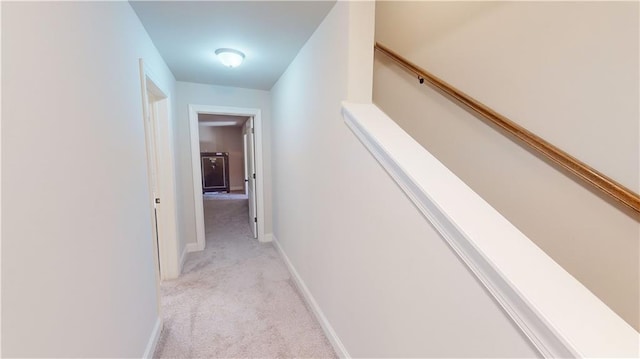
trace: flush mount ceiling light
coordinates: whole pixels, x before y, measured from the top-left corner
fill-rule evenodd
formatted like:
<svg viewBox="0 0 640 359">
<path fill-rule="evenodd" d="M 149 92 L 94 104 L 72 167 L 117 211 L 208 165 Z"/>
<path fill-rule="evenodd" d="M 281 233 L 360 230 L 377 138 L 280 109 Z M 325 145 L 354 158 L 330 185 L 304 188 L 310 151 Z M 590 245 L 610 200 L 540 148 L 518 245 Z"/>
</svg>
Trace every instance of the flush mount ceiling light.
<svg viewBox="0 0 640 359">
<path fill-rule="evenodd" d="M 223 65 L 230 68 L 234 68 L 239 66 L 243 62 L 245 55 L 241 52 L 237 50 L 226 48 L 220 48 L 215 51 L 215 53 L 218 57 Z"/>
</svg>

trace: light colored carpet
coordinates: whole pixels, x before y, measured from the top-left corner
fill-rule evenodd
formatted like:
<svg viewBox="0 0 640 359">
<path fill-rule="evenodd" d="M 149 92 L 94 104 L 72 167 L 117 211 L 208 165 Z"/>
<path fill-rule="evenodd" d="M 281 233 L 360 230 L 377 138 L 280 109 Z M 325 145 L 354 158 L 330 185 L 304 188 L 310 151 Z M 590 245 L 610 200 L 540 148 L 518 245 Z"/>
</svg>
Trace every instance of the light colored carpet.
<svg viewBox="0 0 640 359">
<path fill-rule="evenodd" d="M 204 203 L 206 236 L 206 248 L 203 252 L 190 253 L 187 258 L 182 276 L 176 280 L 163 282 L 161 286 L 161 304 L 164 327 L 154 358 L 334 358 L 335 354 L 319 325 L 303 301 L 284 264 L 272 244 L 261 244 L 251 237 L 248 221 L 248 204 L 244 194 L 214 194 L 206 194 Z"/>
</svg>

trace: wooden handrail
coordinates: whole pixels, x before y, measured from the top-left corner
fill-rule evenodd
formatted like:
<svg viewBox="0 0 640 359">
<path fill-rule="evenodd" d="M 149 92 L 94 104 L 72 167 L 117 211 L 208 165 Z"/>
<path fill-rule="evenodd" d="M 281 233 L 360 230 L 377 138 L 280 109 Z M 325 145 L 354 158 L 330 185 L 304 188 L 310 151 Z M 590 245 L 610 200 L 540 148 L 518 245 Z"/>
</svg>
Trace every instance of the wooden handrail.
<svg viewBox="0 0 640 359">
<path fill-rule="evenodd" d="M 420 83 L 427 82 L 456 100 L 471 110 L 509 133 L 574 175 L 638 213 L 640 213 L 640 196 L 624 186 L 534 134 L 468 95 L 399 55 L 380 43 L 376 41 L 375 49 L 393 60 L 404 69 L 416 75 Z"/>
</svg>

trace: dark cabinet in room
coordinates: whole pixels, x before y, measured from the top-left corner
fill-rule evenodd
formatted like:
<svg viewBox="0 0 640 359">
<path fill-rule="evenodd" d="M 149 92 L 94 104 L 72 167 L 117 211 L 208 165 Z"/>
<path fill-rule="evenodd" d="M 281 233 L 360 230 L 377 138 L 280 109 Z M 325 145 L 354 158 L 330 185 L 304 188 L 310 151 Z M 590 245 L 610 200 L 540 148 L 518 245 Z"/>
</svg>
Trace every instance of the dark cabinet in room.
<svg viewBox="0 0 640 359">
<path fill-rule="evenodd" d="M 203 193 L 208 192 L 220 192 L 224 191 L 228 193 L 230 192 L 228 152 L 203 152 L 201 155 L 201 163 L 202 181 Z"/>
</svg>

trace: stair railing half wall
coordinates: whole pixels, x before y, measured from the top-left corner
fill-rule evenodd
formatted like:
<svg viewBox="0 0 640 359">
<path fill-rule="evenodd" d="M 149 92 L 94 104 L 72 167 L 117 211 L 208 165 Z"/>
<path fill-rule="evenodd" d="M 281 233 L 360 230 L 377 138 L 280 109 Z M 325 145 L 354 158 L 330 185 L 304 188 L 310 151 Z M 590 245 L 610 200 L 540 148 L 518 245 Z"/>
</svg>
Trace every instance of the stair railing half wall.
<svg viewBox="0 0 640 359">
<path fill-rule="evenodd" d="M 634 211 L 636 214 L 640 214 L 640 195 L 632 191 L 621 184 L 586 164 L 536 135 L 509 119 L 496 112 L 487 106 L 406 59 L 380 43 L 376 42 L 374 49 L 387 56 L 407 71 L 415 75 L 421 83 L 426 82 L 448 95 L 475 113 L 503 129 L 529 147 L 535 150 L 588 184 Z"/>
</svg>

